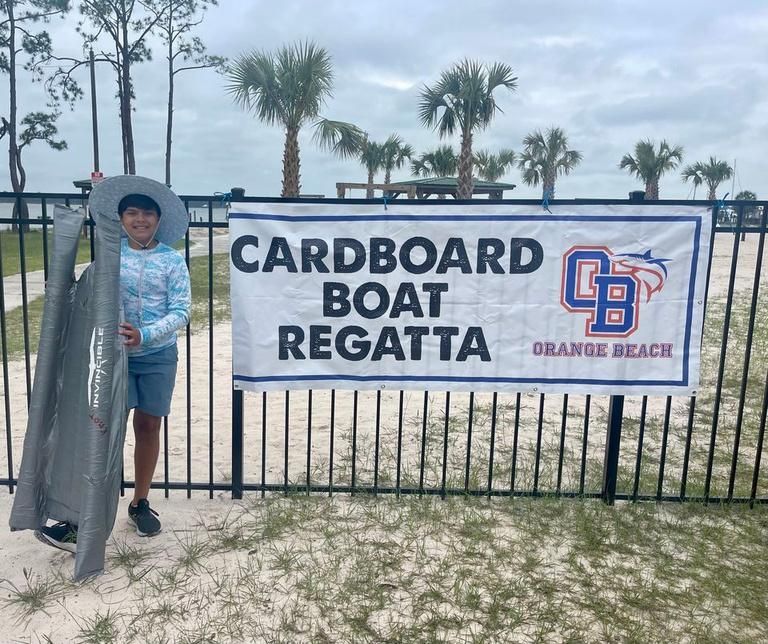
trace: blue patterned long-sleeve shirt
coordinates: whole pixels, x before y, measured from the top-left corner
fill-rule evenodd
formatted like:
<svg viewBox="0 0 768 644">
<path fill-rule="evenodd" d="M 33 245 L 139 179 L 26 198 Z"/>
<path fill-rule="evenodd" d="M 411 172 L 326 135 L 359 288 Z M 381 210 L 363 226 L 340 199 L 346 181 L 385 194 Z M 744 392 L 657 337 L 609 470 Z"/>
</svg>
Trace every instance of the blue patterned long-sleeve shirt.
<svg viewBox="0 0 768 644">
<path fill-rule="evenodd" d="M 183 257 L 170 246 L 160 243 L 154 248 L 145 250 L 133 250 L 125 237 L 121 243 L 121 265 L 120 280 L 121 298 L 125 320 L 140 331 L 141 343 L 136 347 L 128 347 L 128 356 L 147 355 L 176 344 L 177 337 L 176 332 L 189 323 L 191 296 L 189 273 Z"/>
</svg>

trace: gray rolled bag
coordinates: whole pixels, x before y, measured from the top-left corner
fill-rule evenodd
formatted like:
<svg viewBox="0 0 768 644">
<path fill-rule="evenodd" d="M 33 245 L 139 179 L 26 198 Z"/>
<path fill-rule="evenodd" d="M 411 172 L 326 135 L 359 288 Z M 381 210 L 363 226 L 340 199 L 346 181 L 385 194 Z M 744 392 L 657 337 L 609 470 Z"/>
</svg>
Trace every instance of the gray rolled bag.
<svg viewBox="0 0 768 644">
<path fill-rule="evenodd" d="M 11 530 L 38 529 L 49 520 L 66 521 L 79 527 L 74 577 L 81 580 L 103 572 L 106 542 L 115 523 L 122 470 L 122 456 L 127 416 L 126 402 L 127 360 L 123 344 L 117 335 L 120 306 L 120 249 L 121 225 L 116 211 L 91 211 L 95 221 L 95 259 L 77 281 L 73 278 L 79 238 L 85 215 L 61 206 L 55 206 L 52 248 L 35 373 L 17 490 L 9 522 Z"/>
</svg>

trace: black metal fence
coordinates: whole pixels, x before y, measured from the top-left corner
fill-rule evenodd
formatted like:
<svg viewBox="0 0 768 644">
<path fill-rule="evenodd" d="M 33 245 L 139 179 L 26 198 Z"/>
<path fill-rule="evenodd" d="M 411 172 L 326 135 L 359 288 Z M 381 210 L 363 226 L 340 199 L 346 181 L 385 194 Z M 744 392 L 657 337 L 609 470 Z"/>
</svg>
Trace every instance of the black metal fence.
<svg viewBox="0 0 768 644">
<path fill-rule="evenodd" d="M 179 340 L 180 363 L 173 409 L 163 428 L 163 448 L 154 486 L 165 491 L 229 492 L 238 499 L 244 492 L 414 494 L 497 496 L 577 496 L 633 500 L 765 502 L 768 497 L 768 475 L 761 465 L 768 405 L 768 270 L 765 266 L 768 202 L 727 202 L 657 201 L 653 205 L 709 205 L 715 218 L 708 271 L 701 386 L 694 397 L 634 397 L 537 394 L 321 391 L 250 394 L 232 390 L 226 204 L 217 196 L 183 196 L 193 222 L 181 248 L 193 279 L 192 322 Z M 2 346 L 3 443 L 0 459 L 0 483 L 13 493 L 23 439 L 42 304 L 42 285 L 47 276 L 53 203 L 82 208 L 86 195 L 29 193 L 0 193 L 0 225 L 16 228 L 0 233 L 0 331 Z M 93 255 L 89 221 L 84 228 L 82 259 L 86 263 Z M 627 204 L 617 200 L 551 201 L 551 205 Z M 125 487 L 130 487 L 132 434 L 128 432 Z M 492 202 L 542 207 L 533 200 Z M 275 199 L 243 198 L 247 201 L 280 201 Z"/>
</svg>

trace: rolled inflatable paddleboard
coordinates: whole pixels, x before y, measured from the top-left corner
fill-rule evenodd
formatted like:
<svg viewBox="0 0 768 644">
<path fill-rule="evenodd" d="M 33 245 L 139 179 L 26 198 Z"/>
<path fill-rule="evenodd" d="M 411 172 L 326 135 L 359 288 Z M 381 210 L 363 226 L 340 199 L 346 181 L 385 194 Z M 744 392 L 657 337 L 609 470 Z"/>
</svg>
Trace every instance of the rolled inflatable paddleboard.
<svg viewBox="0 0 768 644">
<path fill-rule="evenodd" d="M 66 521 L 79 527 L 74 578 L 81 580 L 103 572 L 106 542 L 114 525 L 118 502 L 127 414 L 126 403 L 127 361 L 124 347 L 117 334 L 120 308 L 120 248 L 121 226 L 117 213 L 94 212 L 95 258 L 78 280 L 74 281 L 74 268 L 84 215 L 57 204 L 54 215 L 54 242 L 47 283 L 35 374 L 17 490 L 10 518 L 10 530 L 39 529 L 47 520 Z"/>
</svg>

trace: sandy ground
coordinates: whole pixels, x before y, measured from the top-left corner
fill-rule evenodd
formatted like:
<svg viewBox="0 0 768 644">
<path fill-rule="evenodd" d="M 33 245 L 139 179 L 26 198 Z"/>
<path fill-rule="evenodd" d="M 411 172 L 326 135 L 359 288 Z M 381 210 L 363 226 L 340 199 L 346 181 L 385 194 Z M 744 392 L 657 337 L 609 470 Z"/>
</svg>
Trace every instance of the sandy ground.
<svg viewBox="0 0 768 644">
<path fill-rule="evenodd" d="M 331 392 L 311 392 L 271 393 L 265 399 L 259 394 L 245 393 L 245 482 L 255 484 L 264 478 L 267 483 L 283 484 L 286 468 L 289 482 L 306 482 L 308 454 L 312 482 L 327 485 L 331 456 L 334 462 L 333 477 L 337 484 L 352 483 L 351 442 L 356 441 L 355 484 L 373 485 L 375 460 L 379 461 L 378 484 L 393 485 L 397 476 L 400 393 L 360 392 L 356 404 L 353 392 L 336 392 L 333 451 L 330 446 Z M 180 358 L 174 402 L 155 480 L 191 481 L 227 482 L 231 477 L 231 330 L 228 322 L 193 334 L 190 341 L 190 376 L 187 380 L 187 341 L 182 337 L 179 342 Z M 174 527 L 152 541 L 162 551 L 181 531 L 193 530 L 201 515 L 225 514 L 233 503 L 227 494 L 194 492 L 190 501 L 183 492 L 172 493 L 169 500 L 158 489 L 151 498 L 166 523 Z M 9 364 L 11 379 L 8 393 L 11 413 L 10 441 L 4 417 L 0 434 L 0 472 L 17 471 L 22 451 L 27 399 L 23 360 Z M 44 567 L 46 561 L 60 562 L 69 555 L 41 547 L 31 534 L 0 530 L 0 577 L 21 583 L 25 566 Z M 400 477 L 404 485 L 418 483 L 421 462 L 424 392 L 403 393 L 403 427 Z M 445 393 L 428 395 L 424 484 L 440 485 L 442 475 Z M 508 488 L 513 444 L 515 394 L 499 396 L 494 458 L 494 487 Z M 539 395 L 522 395 L 518 439 L 517 486 L 529 486 L 539 424 Z M 449 482 L 462 486 L 467 448 L 466 438 L 468 394 L 451 395 L 447 471 Z M 554 487 L 562 419 L 563 396 L 547 396 L 542 418 L 541 485 Z M 491 394 L 476 395 L 471 475 L 480 488 L 488 482 Z M 727 292 L 733 236 L 717 235 L 709 298 L 722 298 Z M 584 408 L 584 396 L 570 396 L 564 449 L 573 464 L 578 462 L 583 440 L 583 417 L 573 413 Z M 741 247 L 735 291 L 749 294 L 754 282 L 757 235 L 750 235 Z M 587 444 L 588 484 L 601 467 L 605 426 L 592 426 Z M 114 537 L 132 542 L 140 540 L 129 530 L 125 516 L 127 500 L 121 502 Z M 562 475 L 562 489 L 576 489 L 580 469 L 567 464 Z M 132 479 L 133 438 L 129 429 L 125 450 L 125 479 Z M 650 417 L 664 415 L 666 398 L 652 398 L 647 405 Z M 0 517 L 8 517 L 13 497 L 0 489 Z M 674 400 L 674 418 L 686 418 L 686 400 Z M 639 415 L 640 399 L 628 399 L 626 413 Z M 607 407 L 606 397 L 592 399 L 592 414 Z M 683 450 L 684 436 L 675 436 L 669 453 Z M 0 611 L 0 633 L 8 633 L 10 618 Z M 380 417 L 378 443 L 376 439 L 376 415 Z M 11 465 L 5 443 L 11 443 Z M 763 283 L 768 272 L 764 263 Z M 757 367 L 764 374 L 765 364 Z"/>
<path fill-rule="evenodd" d="M 0 642 L 39 642 L 34 635 L 51 634 L 55 643 L 75 642 L 79 629 L 78 622 L 72 615 L 88 615 L 98 611 L 117 610 L 132 596 L 124 571 L 110 564 L 105 575 L 83 585 L 82 590 L 62 598 L 51 614 L 39 612 L 29 621 L 20 621 L 13 611 L 4 608 L 0 613 Z M 128 498 L 121 500 L 117 518 L 107 549 L 107 558 L 116 554 L 116 545 L 133 547 L 148 553 L 151 559 L 145 563 L 159 565 L 169 557 L 169 552 L 177 552 L 182 541 L 190 534 L 200 530 L 202 524 L 209 525 L 216 523 L 237 509 L 237 503 L 232 501 L 228 495 L 218 494 L 212 500 L 199 493 L 192 499 L 182 499 L 180 493 L 169 499 L 153 498 L 153 503 L 165 524 L 165 530 L 151 539 L 138 537 L 127 519 Z M 65 576 L 72 567 L 74 559 L 70 553 L 44 546 L 27 531 L 11 533 L 3 529 L 0 553 L 0 599 L 8 598 L 11 587 L 26 588 L 25 571 L 45 576 L 53 570 L 63 569 Z M 5 518 L 9 515 L 13 497 L 3 493 L 0 497 L 0 516 Z M 54 615 L 58 624 L 53 628 L 51 621 Z"/>
</svg>

